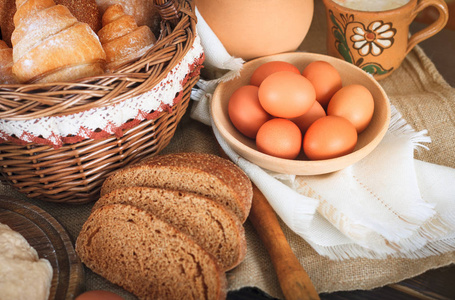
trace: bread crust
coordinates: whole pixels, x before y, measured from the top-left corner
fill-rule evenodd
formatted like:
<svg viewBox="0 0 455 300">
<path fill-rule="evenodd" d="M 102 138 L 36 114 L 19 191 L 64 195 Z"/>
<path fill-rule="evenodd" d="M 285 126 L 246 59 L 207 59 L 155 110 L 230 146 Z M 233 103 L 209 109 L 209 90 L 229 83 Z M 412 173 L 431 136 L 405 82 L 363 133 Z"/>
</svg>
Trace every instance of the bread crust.
<svg viewBox="0 0 455 300">
<path fill-rule="evenodd" d="M 231 270 L 243 261 L 246 254 L 246 240 L 243 225 L 233 213 L 211 199 L 201 196 L 195 194 L 172 190 L 158 188 L 136 187 L 129 187 L 127 188 L 117 189 L 101 197 L 93 207 L 93 211 L 108 204 L 122 204 L 135 206 L 148 212 L 167 222 L 189 236 L 217 259 L 220 266 L 226 271 Z"/>
<path fill-rule="evenodd" d="M 103 27 L 97 32 L 101 43 L 106 54 L 106 70 L 111 71 L 144 55 L 153 45 L 156 41 L 156 38 L 149 27 L 145 25 L 138 27 L 132 15 L 125 14 L 122 5 L 116 4 L 109 7 L 102 16 L 102 23 Z"/>
<path fill-rule="evenodd" d="M 8 47 L 6 43 L 2 40 L 0 40 L 0 84 L 11 84 L 18 83 L 18 81 L 12 71 L 13 61 L 13 53 L 12 48 Z"/>
<path fill-rule="evenodd" d="M 54 3 L 66 6 L 78 21 L 88 24 L 95 33 L 101 28 L 101 13 L 95 0 L 55 0 Z M 16 10 L 16 0 L 0 0 L 0 26 L 3 39 L 9 47 L 12 47 L 11 36 L 15 28 L 13 20 Z"/>
<path fill-rule="evenodd" d="M 35 82 L 39 83 L 65 81 L 70 81 L 84 77 L 104 74 L 105 58 L 105 53 L 95 32 L 85 23 L 79 22 L 64 5 L 52 5 L 52 1 L 46 0 L 28 0 L 18 7 L 14 20 L 16 27 L 11 38 L 13 45 L 13 59 L 14 63 L 12 70 L 20 82 L 24 83 Z"/>
<path fill-rule="evenodd" d="M 119 187 L 134 186 L 140 186 L 159 187 L 196 193 L 213 199 L 224 205 L 230 209 L 238 216 L 242 223 L 246 221 L 251 208 L 253 191 L 251 182 L 245 173 L 236 165 L 228 160 L 212 154 L 191 152 L 183 153 L 175 153 L 155 156 L 145 160 L 135 165 L 119 170 L 106 179 L 101 188 L 101 196 Z"/>
<path fill-rule="evenodd" d="M 76 242 L 76 251 L 82 262 L 93 271 L 136 295 L 140 299 L 226 299 L 226 274 L 221 270 L 212 256 L 187 236 L 176 229 L 172 226 L 149 213 L 130 205 L 114 204 L 104 206 L 92 212 L 84 224 Z"/>
<path fill-rule="evenodd" d="M 154 6 L 154 1 L 148 0 L 95 0 L 98 6 L 102 15 L 110 6 L 115 4 L 119 4 L 123 7 L 126 14 L 133 16 L 138 26 L 147 25 L 157 37 L 159 34 L 161 17 L 160 17 L 158 9 Z"/>
</svg>

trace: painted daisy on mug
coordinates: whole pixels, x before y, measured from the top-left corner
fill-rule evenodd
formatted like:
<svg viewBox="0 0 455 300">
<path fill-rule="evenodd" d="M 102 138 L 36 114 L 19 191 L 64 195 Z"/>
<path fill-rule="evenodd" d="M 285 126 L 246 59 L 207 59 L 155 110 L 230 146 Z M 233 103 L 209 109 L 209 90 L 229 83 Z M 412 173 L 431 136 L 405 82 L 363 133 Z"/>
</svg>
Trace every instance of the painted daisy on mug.
<svg viewBox="0 0 455 300">
<path fill-rule="evenodd" d="M 394 37 L 396 33 L 396 29 L 392 27 L 392 23 L 383 23 L 383 21 L 375 21 L 370 23 L 366 29 L 363 24 L 360 23 L 360 26 L 355 26 L 353 29 L 354 36 L 353 34 L 350 38 L 353 43 L 354 41 L 353 48 L 356 49 L 361 56 L 365 56 L 370 54 L 374 56 L 378 56 L 386 49 L 392 46 L 394 41 Z"/>
</svg>

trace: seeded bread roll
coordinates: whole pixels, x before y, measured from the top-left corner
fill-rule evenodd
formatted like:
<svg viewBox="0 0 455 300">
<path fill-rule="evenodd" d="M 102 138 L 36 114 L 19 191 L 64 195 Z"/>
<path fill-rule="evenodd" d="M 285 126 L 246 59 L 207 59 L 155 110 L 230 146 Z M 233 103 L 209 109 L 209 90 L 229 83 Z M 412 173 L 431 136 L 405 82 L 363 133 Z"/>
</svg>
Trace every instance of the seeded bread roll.
<svg viewBox="0 0 455 300">
<path fill-rule="evenodd" d="M 76 242 L 76 251 L 82 262 L 93 271 L 134 294 L 140 299 L 224 299 L 226 295 L 226 278 L 213 257 L 186 235 L 167 223 L 141 209 L 129 205 L 115 204 L 101 207 L 93 212 L 84 224 Z"/>
<path fill-rule="evenodd" d="M 182 191 L 191 192 L 208 197 L 224 205 L 236 214 L 243 223 L 247 218 L 251 209 L 252 197 L 252 186 L 251 182 L 244 172 L 240 168 L 230 161 L 215 155 L 203 153 L 176 153 L 172 154 L 162 155 L 155 156 L 140 163 L 120 170 L 114 173 L 106 179 L 101 188 L 101 196 L 115 189 L 131 186 L 158 187 Z"/>
<path fill-rule="evenodd" d="M 242 224 L 234 214 L 212 200 L 195 194 L 157 188 L 133 187 L 115 190 L 101 197 L 94 205 L 93 210 L 106 205 L 113 204 L 123 204 L 135 206 L 148 212 L 167 222 L 189 236 L 211 254 L 217 258 L 220 266 L 226 271 L 231 269 L 238 265 L 244 258 L 246 254 L 246 242 L 244 230 Z"/>
</svg>

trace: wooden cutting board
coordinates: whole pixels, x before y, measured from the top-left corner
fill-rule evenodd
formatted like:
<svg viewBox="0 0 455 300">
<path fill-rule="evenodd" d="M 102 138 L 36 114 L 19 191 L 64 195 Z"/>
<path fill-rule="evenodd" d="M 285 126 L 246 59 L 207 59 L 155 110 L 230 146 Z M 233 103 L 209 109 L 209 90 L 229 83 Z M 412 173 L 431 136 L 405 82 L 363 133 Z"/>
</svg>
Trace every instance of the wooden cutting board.
<svg viewBox="0 0 455 300">
<path fill-rule="evenodd" d="M 0 222 L 7 225 L 12 229 L 22 234 L 29 243 L 38 253 L 39 257 L 49 260 L 53 268 L 53 277 L 49 300 L 72 299 L 81 292 L 83 281 L 83 269 L 80 261 L 76 254 L 70 238 L 66 231 L 58 222 L 58 221 L 45 211 L 38 207 L 32 204 L 22 200 L 4 196 L 0 196 Z"/>
</svg>

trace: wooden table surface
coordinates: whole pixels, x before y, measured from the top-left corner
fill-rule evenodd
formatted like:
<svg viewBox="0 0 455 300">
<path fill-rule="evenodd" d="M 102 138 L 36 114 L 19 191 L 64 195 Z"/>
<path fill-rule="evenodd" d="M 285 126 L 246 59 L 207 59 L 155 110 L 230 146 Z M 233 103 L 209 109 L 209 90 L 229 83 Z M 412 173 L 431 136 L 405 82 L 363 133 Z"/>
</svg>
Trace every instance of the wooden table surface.
<svg viewBox="0 0 455 300">
<path fill-rule="evenodd" d="M 370 299 L 393 300 L 421 299 L 448 300 L 455 300 L 455 265 L 445 267 L 428 271 L 414 278 L 408 279 L 401 282 L 384 287 L 366 291 L 337 292 L 328 294 L 320 294 L 321 299 L 334 300 L 366 300 Z M 432 60 L 439 72 L 452 87 L 455 87 L 455 30 L 445 29 L 433 37 L 419 44 L 423 49 L 428 57 Z M 239 300 L 262 299 L 266 300 L 275 299 L 265 294 L 261 291 L 255 288 L 247 288 L 240 291 L 232 292 L 228 294 L 228 300 Z M 411 32 L 415 32 L 426 26 L 425 24 L 418 22 L 414 22 L 411 26 Z"/>
</svg>

